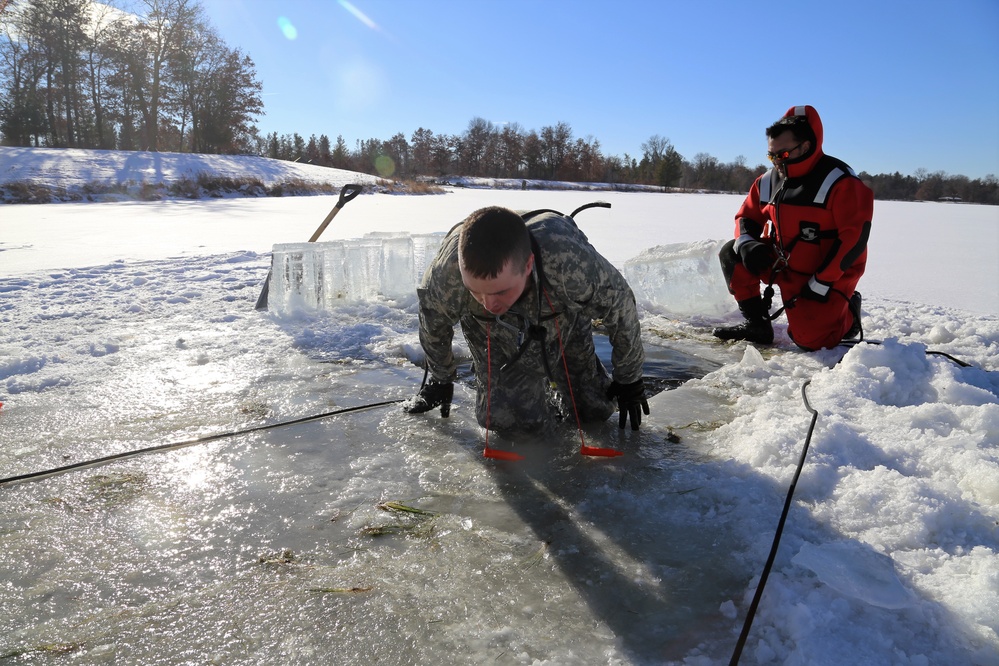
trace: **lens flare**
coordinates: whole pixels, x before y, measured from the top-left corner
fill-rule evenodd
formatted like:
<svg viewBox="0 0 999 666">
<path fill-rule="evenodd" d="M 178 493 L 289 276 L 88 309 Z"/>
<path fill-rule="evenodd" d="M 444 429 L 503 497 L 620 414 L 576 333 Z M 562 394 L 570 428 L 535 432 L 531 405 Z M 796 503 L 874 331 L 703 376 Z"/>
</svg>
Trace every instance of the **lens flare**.
<svg viewBox="0 0 999 666">
<path fill-rule="evenodd" d="M 380 155 L 375 158 L 375 167 L 380 176 L 386 178 L 391 177 L 395 171 L 395 164 L 393 159 L 386 155 Z"/>
<path fill-rule="evenodd" d="M 289 40 L 295 40 L 297 37 L 297 30 L 290 20 L 286 17 L 282 16 L 277 19 L 277 24 L 283 35 Z"/>
<path fill-rule="evenodd" d="M 339 4 L 356 18 L 369 28 L 376 30 L 378 30 L 377 24 L 352 4 L 346 0 L 339 0 Z"/>
</svg>

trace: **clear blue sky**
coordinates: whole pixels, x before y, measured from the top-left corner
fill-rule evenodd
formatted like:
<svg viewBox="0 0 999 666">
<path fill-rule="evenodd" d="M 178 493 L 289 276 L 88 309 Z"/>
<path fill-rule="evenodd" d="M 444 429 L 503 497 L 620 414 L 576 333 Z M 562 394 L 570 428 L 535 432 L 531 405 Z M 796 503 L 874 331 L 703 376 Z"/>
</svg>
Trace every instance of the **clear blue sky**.
<svg viewBox="0 0 999 666">
<path fill-rule="evenodd" d="M 795 103 L 816 106 L 826 127 L 825 150 L 862 172 L 911 174 L 921 169 L 978 177 L 999 173 L 999 0 L 838 0 L 834 2 L 752 2 L 733 0 L 314 0 L 203 0 L 209 20 L 228 45 L 251 56 L 263 88 L 264 113 L 257 125 L 262 133 L 343 136 L 351 149 L 359 139 L 385 139 L 423 127 L 440 134 L 461 134 L 475 116 L 497 123 L 518 122 L 526 131 L 566 121 L 576 137 L 596 137 L 605 155 L 642 157 L 641 144 L 654 135 L 666 136 L 687 160 L 703 151 L 727 163 L 742 155 L 750 166 L 766 162 L 764 128 Z"/>
</svg>

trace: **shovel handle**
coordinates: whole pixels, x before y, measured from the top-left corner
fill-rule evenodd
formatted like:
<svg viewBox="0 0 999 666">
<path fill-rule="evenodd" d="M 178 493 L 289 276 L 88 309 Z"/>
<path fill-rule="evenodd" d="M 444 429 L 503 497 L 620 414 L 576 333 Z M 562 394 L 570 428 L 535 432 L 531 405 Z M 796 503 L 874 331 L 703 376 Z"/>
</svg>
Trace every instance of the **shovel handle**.
<svg viewBox="0 0 999 666">
<path fill-rule="evenodd" d="M 316 242 L 339 211 L 344 205 L 356 197 L 363 190 L 363 186 L 358 184 L 348 184 L 341 189 L 339 198 L 337 203 L 329 213 L 311 237 L 308 242 Z"/>
<path fill-rule="evenodd" d="M 350 201 L 363 191 L 363 186 L 359 184 L 346 184 L 341 190 L 338 202 L 336 207 L 341 207 Z"/>
</svg>

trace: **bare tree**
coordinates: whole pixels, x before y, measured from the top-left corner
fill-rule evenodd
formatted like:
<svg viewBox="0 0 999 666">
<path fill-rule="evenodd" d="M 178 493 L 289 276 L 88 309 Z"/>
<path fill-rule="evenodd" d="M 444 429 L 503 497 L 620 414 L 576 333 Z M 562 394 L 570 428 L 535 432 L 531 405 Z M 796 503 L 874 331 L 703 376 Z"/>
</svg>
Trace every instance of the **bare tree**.
<svg viewBox="0 0 999 666">
<path fill-rule="evenodd" d="M 142 116 L 143 149 L 159 150 L 159 132 L 162 109 L 172 95 L 170 88 L 172 82 L 168 68 L 174 54 L 192 46 L 190 42 L 192 34 L 188 26 L 203 24 L 202 18 L 203 10 L 194 0 L 142 0 L 145 16 L 136 27 L 134 38 L 129 43 L 130 82 L 136 92 L 135 99 Z"/>
<path fill-rule="evenodd" d="M 560 176 L 564 161 L 569 152 L 572 135 L 571 127 L 567 123 L 559 122 L 554 127 L 550 126 L 543 127 L 540 136 L 543 162 L 547 176 L 554 179 Z"/>
<path fill-rule="evenodd" d="M 523 158 L 526 176 L 533 179 L 546 177 L 542 140 L 536 131 L 532 130 L 524 137 L 523 148 Z"/>
<path fill-rule="evenodd" d="M 410 145 L 403 133 L 398 133 L 383 144 L 383 153 L 393 160 L 395 173 L 402 176 L 409 176 L 411 150 Z"/>
<path fill-rule="evenodd" d="M 442 176 L 448 174 L 451 170 L 451 166 L 454 160 L 455 148 L 460 141 L 457 137 L 445 135 L 436 135 L 433 140 L 433 145 L 431 155 L 431 167 L 435 170 L 437 174 Z"/>
<path fill-rule="evenodd" d="M 127 20 L 124 14 L 109 5 L 98 3 L 90 3 L 90 21 L 85 27 L 87 38 L 83 58 L 90 101 L 90 106 L 93 116 L 92 129 L 93 139 L 87 144 L 106 149 L 115 147 L 113 121 L 109 112 L 111 105 L 109 79 L 113 72 L 114 52 L 113 42 L 116 31 L 126 26 Z"/>
<path fill-rule="evenodd" d="M 521 176 L 524 166 L 524 140 L 523 131 L 518 123 L 508 123 L 503 128 L 499 136 L 500 146 L 500 175 L 509 178 Z"/>
<path fill-rule="evenodd" d="M 76 121 L 79 112 L 78 85 L 81 62 L 80 54 L 86 39 L 81 27 L 88 19 L 86 15 L 88 0 L 35 0 L 26 7 L 21 25 L 24 30 L 23 39 L 34 41 L 43 69 L 43 84 L 40 91 L 43 98 L 49 144 L 56 146 L 77 146 L 77 134 Z"/>
<path fill-rule="evenodd" d="M 415 175 L 427 174 L 431 172 L 432 155 L 434 140 L 434 133 L 420 126 L 412 135 L 410 141 L 412 164 L 412 170 Z"/>
<path fill-rule="evenodd" d="M 38 48 L 37 40 L 27 38 L 25 6 L 8 6 L 0 18 L 0 74 L 5 82 L 5 93 L 0 99 L 0 130 L 3 134 L 6 142 L 16 145 L 39 145 L 47 130 L 43 101 L 39 88 L 44 72 L 44 60 Z"/>
<path fill-rule="evenodd" d="M 490 137 L 494 132 L 494 128 L 491 122 L 479 117 L 475 117 L 469 123 L 456 152 L 456 157 L 464 175 L 475 176 L 484 175 L 484 162 L 490 141 Z"/>
</svg>

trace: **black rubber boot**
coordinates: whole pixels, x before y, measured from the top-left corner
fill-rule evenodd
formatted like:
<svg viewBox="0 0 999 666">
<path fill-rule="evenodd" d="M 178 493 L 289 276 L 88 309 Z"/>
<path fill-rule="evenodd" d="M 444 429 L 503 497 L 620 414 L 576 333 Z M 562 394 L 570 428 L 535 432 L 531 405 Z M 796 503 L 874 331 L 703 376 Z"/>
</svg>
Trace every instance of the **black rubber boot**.
<svg viewBox="0 0 999 666">
<path fill-rule="evenodd" d="M 774 334 L 768 312 L 761 297 L 757 297 L 738 302 L 739 308 L 746 320 L 742 323 L 734 326 L 716 328 L 713 332 L 714 337 L 724 340 L 744 340 L 748 342 L 764 345 L 769 345 L 773 344 Z"/>
<path fill-rule="evenodd" d="M 851 327 L 844 336 L 843 340 L 850 340 L 862 335 L 861 312 L 861 308 L 862 298 L 860 292 L 856 291 L 851 297 L 849 303 L 849 310 L 853 316 L 853 323 Z"/>
</svg>

